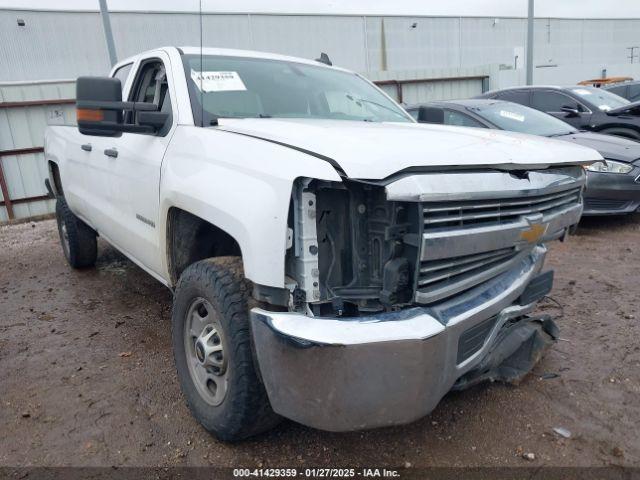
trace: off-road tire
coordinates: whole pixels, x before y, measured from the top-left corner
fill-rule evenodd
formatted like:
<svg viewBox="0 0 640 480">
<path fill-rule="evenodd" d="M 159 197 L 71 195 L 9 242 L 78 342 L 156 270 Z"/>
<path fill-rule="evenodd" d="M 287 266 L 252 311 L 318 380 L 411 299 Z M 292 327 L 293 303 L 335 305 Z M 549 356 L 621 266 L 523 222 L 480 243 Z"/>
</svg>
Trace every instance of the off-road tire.
<svg viewBox="0 0 640 480">
<path fill-rule="evenodd" d="M 64 255 L 71 267 L 78 269 L 90 267 L 94 266 L 97 258 L 97 237 L 96 232 L 71 212 L 63 196 L 58 196 L 56 202 L 56 216 L 58 227 L 58 231 Z"/>
<path fill-rule="evenodd" d="M 198 422 L 209 432 L 220 440 L 228 442 L 238 441 L 273 428 L 281 419 L 271 408 L 265 389 L 259 378 L 252 353 L 250 328 L 248 315 L 251 284 L 244 277 L 241 258 L 237 257 L 216 257 L 194 263 L 183 272 L 175 290 L 172 314 L 172 336 L 174 355 L 179 381 L 189 409 Z M 200 298 L 208 301 L 215 311 L 217 325 L 222 331 L 222 336 L 225 340 L 225 356 L 228 370 L 225 396 L 217 407 L 207 403 L 192 379 L 187 362 L 192 361 L 185 346 L 188 341 L 185 326 L 192 303 Z"/>
</svg>

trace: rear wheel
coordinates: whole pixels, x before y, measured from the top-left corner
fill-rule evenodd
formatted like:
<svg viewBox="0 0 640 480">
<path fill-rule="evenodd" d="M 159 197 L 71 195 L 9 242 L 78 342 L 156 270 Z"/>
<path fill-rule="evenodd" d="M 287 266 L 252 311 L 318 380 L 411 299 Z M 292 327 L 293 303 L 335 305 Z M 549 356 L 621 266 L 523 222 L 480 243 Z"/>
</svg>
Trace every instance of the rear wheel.
<svg viewBox="0 0 640 480">
<path fill-rule="evenodd" d="M 176 288 L 172 316 L 172 338 L 177 371 L 182 390 L 192 413 L 205 429 L 223 441 L 237 441 L 270 429 L 278 423 L 280 418 L 272 411 L 264 387 L 259 379 L 251 350 L 248 311 L 250 284 L 244 277 L 240 257 L 218 257 L 197 262 L 184 271 Z"/>
<path fill-rule="evenodd" d="M 56 216 L 61 244 L 65 257 L 70 265 L 74 268 L 84 268 L 94 266 L 97 256 L 97 233 L 71 212 L 64 198 L 59 196 L 56 201 Z"/>
</svg>

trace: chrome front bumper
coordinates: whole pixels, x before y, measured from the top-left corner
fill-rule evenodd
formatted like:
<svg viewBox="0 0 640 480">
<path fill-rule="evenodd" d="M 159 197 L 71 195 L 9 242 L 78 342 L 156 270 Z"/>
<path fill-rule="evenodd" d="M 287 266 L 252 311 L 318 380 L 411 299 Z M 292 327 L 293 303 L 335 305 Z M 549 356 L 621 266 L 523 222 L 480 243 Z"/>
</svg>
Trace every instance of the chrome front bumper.
<svg viewBox="0 0 640 480">
<path fill-rule="evenodd" d="M 494 345 L 499 332 L 506 322 L 531 312 L 536 304 L 519 305 L 517 301 L 529 283 L 541 270 L 546 252 L 545 246 L 536 246 L 528 256 L 508 271 L 464 293 L 434 305 L 353 318 L 321 318 L 286 312 L 273 312 L 257 309 L 251 311 L 252 334 L 261 375 L 274 411 L 297 422 L 319 429 L 333 431 L 357 430 L 411 422 L 428 414 L 461 376 L 475 368 Z M 481 348 L 471 356 L 458 363 L 458 340 L 464 332 L 492 317 L 496 319 Z"/>
</svg>

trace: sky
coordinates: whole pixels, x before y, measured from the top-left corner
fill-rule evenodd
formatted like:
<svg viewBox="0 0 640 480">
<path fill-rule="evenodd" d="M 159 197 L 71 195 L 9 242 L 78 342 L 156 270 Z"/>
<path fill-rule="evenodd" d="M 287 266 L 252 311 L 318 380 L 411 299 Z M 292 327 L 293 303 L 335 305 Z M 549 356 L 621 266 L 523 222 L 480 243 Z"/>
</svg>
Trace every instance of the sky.
<svg viewBox="0 0 640 480">
<path fill-rule="evenodd" d="M 441 16 L 525 17 L 527 13 L 527 0 L 336 0 L 235 0 L 231 1 L 211 0 L 202 0 L 203 11 L 233 13 L 289 13 L 312 14 L 328 13 L 333 14 L 374 15 Z M 576 18 L 640 18 L 640 0 L 535 0 L 536 10 L 535 17 Z M 199 0 L 106 0 L 111 11 L 198 11 Z M 0 0 L 0 8 L 61 10 L 98 10 L 98 0 Z"/>
</svg>

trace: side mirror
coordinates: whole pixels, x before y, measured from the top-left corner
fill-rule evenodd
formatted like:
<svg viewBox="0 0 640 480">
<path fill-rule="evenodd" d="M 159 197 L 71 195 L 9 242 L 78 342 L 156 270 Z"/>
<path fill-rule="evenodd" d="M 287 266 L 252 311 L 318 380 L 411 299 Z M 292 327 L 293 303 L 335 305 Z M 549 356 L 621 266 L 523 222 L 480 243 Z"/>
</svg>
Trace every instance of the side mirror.
<svg viewBox="0 0 640 480">
<path fill-rule="evenodd" d="M 108 77 L 78 77 L 76 84 L 77 121 L 79 132 L 86 135 L 101 136 L 117 136 L 124 132 L 147 133 L 153 133 L 162 128 L 169 117 L 169 113 L 159 112 L 156 105 L 142 102 L 123 102 L 121 83 L 119 79 Z M 137 124 L 124 124 L 124 111 L 137 112 L 138 119 Z"/>
<path fill-rule="evenodd" d="M 87 135 L 102 136 L 118 136 L 120 132 L 115 127 L 123 124 L 123 108 L 104 108 L 113 107 L 122 103 L 122 91 L 120 79 L 108 77 L 84 77 L 77 78 L 76 88 L 77 123 L 80 133 Z"/>
<path fill-rule="evenodd" d="M 561 107 L 561 110 L 566 113 L 567 113 L 567 117 L 576 117 L 580 115 L 580 111 L 577 108 L 565 105 Z"/>
<path fill-rule="evenodd" d="M 444 111 L 442 108 L 434 107 L 429 107 L 423 106 L 419 108 L 418 117 L 418 123 L 444 124 Z"/>
</svg>

